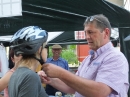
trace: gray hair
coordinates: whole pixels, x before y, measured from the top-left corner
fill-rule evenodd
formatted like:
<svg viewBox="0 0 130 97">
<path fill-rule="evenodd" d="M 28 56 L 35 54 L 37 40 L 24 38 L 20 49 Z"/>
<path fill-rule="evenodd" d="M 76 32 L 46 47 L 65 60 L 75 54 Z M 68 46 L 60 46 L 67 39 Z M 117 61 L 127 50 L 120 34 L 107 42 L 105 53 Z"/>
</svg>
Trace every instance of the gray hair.
<svg viewBox="0 0 130 97">
<path fill-rule="evenodd" d="M 90 23 L 94 23 L 95 24 L 97 28 L 101 29 L 102 32 L 105 28 L 108 28 L 110 31 L 110 35 L 111 33 L 111 26 L 109 21 L 107 17 L 106 17 L 102 14 L 98 14 L 100 15 L 95 15 L 88 17 L 87 18 L 84 23 L 84 27 L 85 26 Z"/>
</svg>

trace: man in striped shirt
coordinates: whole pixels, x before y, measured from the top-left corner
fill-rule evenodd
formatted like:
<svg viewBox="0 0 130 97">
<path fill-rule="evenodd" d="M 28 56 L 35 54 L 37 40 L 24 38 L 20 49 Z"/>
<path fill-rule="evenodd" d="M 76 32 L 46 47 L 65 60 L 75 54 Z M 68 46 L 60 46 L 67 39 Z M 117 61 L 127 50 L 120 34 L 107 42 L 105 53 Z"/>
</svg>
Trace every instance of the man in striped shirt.
<svg viewBox="0 0 130 97">
<path fill-rule="evenodd" d="M 52 64 L 44 64 L 43 67 L 44 72 L 41 75 L 43 82 L 49 84 L 63 92 L 68 93 L 75 93 L 75 97 L 127 97 L 128 87 L 129 89 L 128 75 L 129 69 L 127 60 L 123 54 L 119 51 L 114 48 L 110 40 L 111 32 L 111 26 L 108 20 L 104 15 L 100 14 L 101 15 L 96 15 L 88 17 L 85 22 L 84 25 L 84 30 L 86 35 L 86 39 L 88 43 L 89 48 L 91 49 L 90 51 L 90 55 L 87 56 L 79 67 L 78 70 L 75 75 L 63 69 Z"/>
</svg>

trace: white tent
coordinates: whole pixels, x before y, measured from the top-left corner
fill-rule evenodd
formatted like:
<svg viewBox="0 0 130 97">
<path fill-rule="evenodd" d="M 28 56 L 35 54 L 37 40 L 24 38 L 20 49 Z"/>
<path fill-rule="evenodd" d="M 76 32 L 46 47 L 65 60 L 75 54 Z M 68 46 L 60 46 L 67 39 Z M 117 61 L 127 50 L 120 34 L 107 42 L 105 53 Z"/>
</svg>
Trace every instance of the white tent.
<svg viewBox="0 0 130 97">
<path fill-rule="evenodd" d="M 5 48 L 1 43 L 0 48 L 0 77 L 2 77 L 8 70 L 8 60 L 6 54 Z"/>
<path fill-rule="evenodd" d="M 48 32 L 48 38 L 47 42 L 48 42 L 52 40 L 64 32 L 62 31 L 58 32 Z M 6 36 L 0 36 L 0 41 L 2 41 L 9 42 L 11 40 L 12 36 L 13 35 L 10 35 Z"/>
</svg>

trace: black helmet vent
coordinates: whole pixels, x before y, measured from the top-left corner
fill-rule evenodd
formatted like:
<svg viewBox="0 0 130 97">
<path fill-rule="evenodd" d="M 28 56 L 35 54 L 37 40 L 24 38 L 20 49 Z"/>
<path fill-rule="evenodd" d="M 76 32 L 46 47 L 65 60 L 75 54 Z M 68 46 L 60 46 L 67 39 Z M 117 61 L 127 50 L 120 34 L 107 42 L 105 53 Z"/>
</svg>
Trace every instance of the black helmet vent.
<svg viewBox="0 0 130 97">
<path fill-rule="evenodd" d="M 25 46 L 25 49 L 30 50 L 32 50 L 32 47 L 28 46 Z"/>
</svg>

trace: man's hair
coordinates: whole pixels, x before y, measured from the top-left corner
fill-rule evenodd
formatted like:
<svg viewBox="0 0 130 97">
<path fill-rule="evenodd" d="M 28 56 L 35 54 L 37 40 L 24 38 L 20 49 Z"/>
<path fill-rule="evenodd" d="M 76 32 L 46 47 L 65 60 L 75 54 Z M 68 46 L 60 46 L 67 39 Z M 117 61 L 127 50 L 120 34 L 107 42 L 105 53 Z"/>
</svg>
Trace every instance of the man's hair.
<svg viewBox="0 0 130 97">
<path fill-rule="evenodd" d="M 102 31 L 106 28 L 108 28 L 110 31 L 110 35 L 111 33 L 111 26 L 109 21 L 107 17 L 106 17 L 102 14 L 98 14 L 100 15 L 95 15 L 88 17 L 87 18 L 84 23 L 84 27 L 85 26 L 90 23 L 95 23 L 96 27 L 102 30 L 100 31 Z"/>
</svg>

